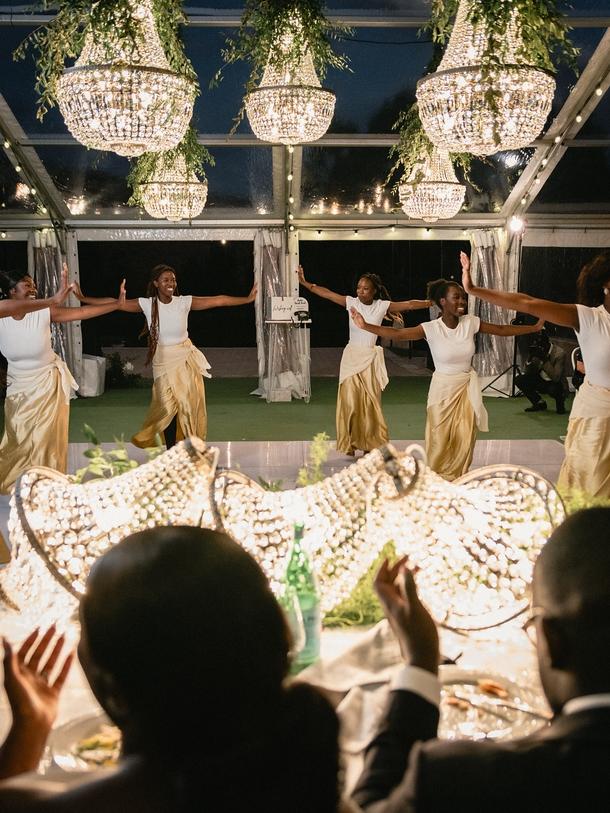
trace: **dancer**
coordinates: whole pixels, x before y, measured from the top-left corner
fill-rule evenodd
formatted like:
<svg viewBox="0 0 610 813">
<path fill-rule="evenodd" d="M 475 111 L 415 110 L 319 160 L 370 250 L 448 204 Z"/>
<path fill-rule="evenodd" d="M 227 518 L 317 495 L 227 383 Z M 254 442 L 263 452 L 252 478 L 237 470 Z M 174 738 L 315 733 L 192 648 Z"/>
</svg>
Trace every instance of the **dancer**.
<svg viewBox="0 0 610 813">
<path fill-rule="evenodd" d="M 598 255 L 581 270 L 577 280 L 578 304 L 568 304 L 537 298 L 518 292 L 496 291 L 472 285 L 468 256 L 463 255 L 463 280 L 466 290 L 473 295 L 502 307 L 537 316 L 562 326 L 574 328 L 578 339 L 587 376 L 575 396 L 569 420 L 565 448 L 565 456 L 558 482 L 559 488 L 579 490 L 596 497 L 610 497 L 610 251 Z"/>
<path fill-rule="evenodd" d="M 340 368 L 336 415 L 337 450 L 351 456 L 358 450 L 367 452 L 386 444 L 389 439 L 388 431 L 381 407 L 381 392 L 389 382 L 382 348 L 377 346 L 375 338 L 367 334 L 350 320 L 349 327 L 349 341 L 343 352 Z M 350 311 L 354 309 L 363 315 L 364 320 L 378 326 L 388 314 L 395 320 L 400 319 L 399 312 L 427 308 L 431 303 L 427 300 L 392 301 L 378 274 L 365 273 L 359 278 L 355 297 L 338 294 L 325 287 L 309 282 L 305 279 L 303 268 L 298 266 L 299 283 L 309 291 Z M 399 338 L 394 329 L 388 328 L 384 335 L 394 338 Z"/>
<path fill-rule="evenodd" d="M 148 337 L 147 365 L 152 361 L 153 375 L 152 401 L 142 427 L 132 438 L 132 443 L 142 449 L 154 446 L 158 435 L 163 435 L 168 449 L 185 437 L 196 435 L 205 441 L 207 432 L 207 417 L 203 376 L 210 377 L 210 366 L 205 357 L 192 343 L 188 337 L 188 315 L 190 311 L 242 305 L 253 302 L 256 296 L 256 284 L 247 296 L 239 297 L 223 295 L 215 296 L 181 296 L 178 292 L 175 270 L 164 263 L 153 267 L 145 297 L 126 300 L 123 310 L 145 314 L 146 324 L 142 334 Z M 82 302 L 107 302 L 112 300 L 87 297 L 78 289 L 74 292 Z"/>
<path fill-rule="evenodd" d="M 37 290 L 32 277 L 22 272 L 0 272 L 0 292 L 4 298 L 0 302 L 0 350 L 8 361 L 4 435 L 0 444 L 0 493 L 7 493 L 20 474 L 31 466 L 46 466 L 65 473 L 67 466 L 70 391 L 78 388 L 67 366 L 52 350 L 50 324 L 56 322 L 78 321 L 105 314 L 122 307 L 125 299 L 124 282 L 121 286 L 119 298 L 108 303 L 74 308 L 60 306 L 73 287 L 66 284 L 67 269 L 64 265 L 60 288 L 57 294 L 49 299 L 36 300 Z"/>
<path fill-rule="evenodd" d="M 428 295 L 441 310 L 441 317 L 414 327 L 396 330 L 368 324 L 356 309 L 351 309 L 352 319 L 359 328 L 380 336 L 410 340 L 427 339 L 435 366 L 428 394 L 425 444 L 428 466 L 448 480 L 454 480 L 467 472 L 472 460 L 477 430 L 488 431 L 488 416 L 483 404 L 478 376 L 470 364 L 475 351 L 474 337 L 478 332 L 503 336 L 514 336 L 536 332 L 542 329 L 544 323 L 541 319 L 536 325 L 526 326 L 498 325 L 480 321 L 479 317 L 466 314 L 466 297 L 464 289 L 455 281 L 440 279 L 428 284 Z"/>
</svg>

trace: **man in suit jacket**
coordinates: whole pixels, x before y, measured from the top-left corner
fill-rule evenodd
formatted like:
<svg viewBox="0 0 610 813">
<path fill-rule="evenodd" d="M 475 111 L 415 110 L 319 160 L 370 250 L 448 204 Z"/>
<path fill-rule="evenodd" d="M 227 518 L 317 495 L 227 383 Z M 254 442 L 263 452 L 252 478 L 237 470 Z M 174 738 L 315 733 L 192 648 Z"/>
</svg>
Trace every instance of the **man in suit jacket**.
<svg viewBox="0 0 610 813">
<path fill-rule="evenodd" d="M 407 664 L 395 681 L 384 720 L 367 751 L 364 769 L 354 792 L 354 799 L 366 813 L 410 813 L 414 811 L 510 811 L 514 813 L 553 811 L 608 811 L 610 804 L 610 508 L 594 508 L 573 514 L 555 531 L 541 553 L 534 569 L 533 606 L 527 624 L 535 634 L 540 675 L 544 691 L 555 716 L 549 726 L 529 738 L 505 742 L 443 741 L 436 739 L 440 686 L 437 678 L 439 653 L 436 625 L 419 599 L 412 576 L 402 560 L 392 567 L 385 561 L 376 581 L 376 588 Z"/>
</svg>

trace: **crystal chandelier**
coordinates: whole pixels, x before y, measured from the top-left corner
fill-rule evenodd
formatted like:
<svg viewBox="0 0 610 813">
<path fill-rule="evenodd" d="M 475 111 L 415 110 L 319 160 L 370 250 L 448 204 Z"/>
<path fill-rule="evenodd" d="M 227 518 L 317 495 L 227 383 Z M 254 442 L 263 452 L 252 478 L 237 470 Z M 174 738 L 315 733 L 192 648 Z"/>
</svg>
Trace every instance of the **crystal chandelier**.
<svg viewBox="0 0 610 813">
<path fill-rule="evenodd" d="M 458 183 L 448 151 L 434 148 L 431 155 L 425 158 L 424 162 L 416 164 L 407 179 L 399 185 L 399 198 L 403 210 L 409 217 L 430 222 L 455 216 L 463 205 L 466 187 Z"/>
<path fill-rule="evenodd" d="M 208 185 L 207 180 L 199 181 L 192 172 L 188 172 L 184 157 L 178 154 L 172 161 L 166 164 L 160 161 L 160 166 L 149 181 L 140 185 L 139 189 L 143 205 L 148 214 L 157 219 L 165 219 L 175 222 L 185 219 L 191 220 L 201 213 L 206 203 L 208 191 Z"/>
<path fill-rule="evenodd" d="M 322 137 L 328 129 L 334 112 L 336 94 L 322 88 L 315 69 L 310 51 L 305 47 L 296 67 L 280 70 L 272 64 L 271 55 L 258 88 L 248 94 L 244 99 L 247 116 L 254 133 L 261 140 L 289 145 L 314 141 Z M 286 52 L 291 45 L 292 35 L 288 34 L 280 42 L 280 50 Z M 300 21 L 295 21 L 294 26 L 300 26 Z"/>
<path fill-rule="evenodd" d="M 58 82 L 57 93 L 59 107 L 69 130 L 78 141 L 90 148 L 112 151 L 129 157 L 172 149 L 182 140 L 192 115 L 195 95 L 195 82 L 171 69 L 160 40 L 153 15 L 152 0 L 132 0 L 137 27 L 133 41 L 119 40 L 116 36 L 96 37 L 90 30 L 86 36 L 83 50 L 74 67 L 65 70 Z"/>
<path fill-rule="evenodd" d="M 503 150 L 518 149 L 528 145 L 539 135 L 550 111 L 555 89 L 555 79 L 546 71 L 525 64 L 519 53 L 523 46 L 521 31 L 515 13 L 505 34 L 506 46 L 504 62 L 493 69 L 489 79 L 484 78 L 480 61 L 487 44 L 487 32 L 482 24 L 475 28 L 467 19 L 473 0 L 460 0 L 454 27 L 445 53 L 437 71 L 419 80 L 416 93 L 421 121 L 428 136 L 435 145 L 451 152 L 468 152 L 479 155 L 488 155 Z"/>
</svg>

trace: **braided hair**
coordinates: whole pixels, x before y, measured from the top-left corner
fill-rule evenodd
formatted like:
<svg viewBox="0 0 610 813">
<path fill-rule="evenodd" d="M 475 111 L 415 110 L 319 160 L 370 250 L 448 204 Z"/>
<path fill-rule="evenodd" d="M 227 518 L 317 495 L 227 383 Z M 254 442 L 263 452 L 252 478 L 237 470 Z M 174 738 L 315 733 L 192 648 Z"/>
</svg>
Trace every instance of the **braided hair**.
<svg viewBox="0 0 610 813">
<path fill-rule="evenodd" d="M 373 298 L 375 300 L 382 299 L 387 300 L 391 300 L 391 298 L 379 275 L 370 272 L 366 272 L 359 275 L 358 280 L 362 279 L 366 279 L 374 286 L 375 290 Z"/>
<path fill-rule="evenodd" d="M 8 271 L 0 271 L 0 299 L 6 299 L 10 298 L 10 291 L 16 287 L 22 280 L 23 280 L 30 275 L 26 272 L 15 270 Z"/>
<path fill-rule="evenodd" d="M 604 300 L 603 288 L 610 280 L 610 251 L 606 251 L 601 253 L 594 258 L 582 268 L 577 279 L 578 302 L 589 307 L 595 307 L 603 304 Z"/>
<path fill-rule="evenodd" d="M 439 279 L 427 283 L 427 299 L 432 300 L 438 308 L 442 311 L 441 300 L 446 297 L 450 288 L 454 287 L 459 290 L 463 290 L 460 284 L 453 280 Z"/>
<path fill-rule="evenodd" d="M 159 335 L 159 322 L 158 289 L 154 284 L 164 272 L 170 272 L 175 274 L 175 269 L 167 264 L 159 264 L 152 269 L 146 292 L 146 297 L 152 298 L 150 328 L 146 319 L 139 337 L 147 336 L 148 350 L 145 365 L 149 365 L 154 357 L 157 348 Z M 173 294 L 179 295 L 177 286 Z"/>
</svg>

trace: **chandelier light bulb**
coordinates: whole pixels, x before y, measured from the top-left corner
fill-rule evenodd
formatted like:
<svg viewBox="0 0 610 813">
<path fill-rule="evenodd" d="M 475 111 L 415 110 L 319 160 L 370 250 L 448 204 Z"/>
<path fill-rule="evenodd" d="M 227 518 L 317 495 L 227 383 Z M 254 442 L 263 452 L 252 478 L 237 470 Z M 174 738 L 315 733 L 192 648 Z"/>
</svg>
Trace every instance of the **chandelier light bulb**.
<svg viewBox="0 0 610 813">
<path fill-rule="evenodd" d="M 141 196 L 146 212 L 153 217 L 159 219 L 166 219 L 172 222 L 177 222 L 184 219 L 190 220 L 198 216 L 206 205 L 208 190 L 207 180 L 199 181 L 193 173 L 188 173 L 184 157 L 179 154 L 171 163 L 160 166 L 149 182 L 140 185 Z"/>
<path fill-rule="evenodd" d="M 484 26 L 474 27 L 467 17 L 474 0 L 460 0 L 455 22 L 445 53 L 437 71 L 418 81 L 416 93 L 421 121 L 428 136 L 437 147 L 453 152 L 468 152 L 478 155 L 489 155 L 502 150 L 515 150 L 529 145 L 540 133 L 550 112 L 555 89 L 555 80 L 548 72 L 525 64 L 520 54 L 523 44 L 515 14 L 505 34 L 507 45 L 505 63 L 494 68 L 490 80 L 484 79 L 481 63 L 488 36 Z M 489 99 L 490 90 L 494 92 L 495 105 Z"/>
<path fill-rule="evenodd" d="M 90 32 L 86 33 L 83 51 L 73 67 L 65 70 L 58 82 L 57 95 L 60 111 L 70 132 L 81 143 L 88 147 L 108 151 L 129 157 L 172 149 L 182 140 L 192 116 L 196 87 L 192 80 L 177 73 L 171 68 L 163 49 L 154 18 L 152 0 L 130 0 L 136 12 L 134 42 L 122 40 L 112 34 L 97 38 Z"/>
<path fill-rule="evenodd" d="M 305 47 L 296 66 L 290 70 L 280 70 L 272 65 L 272 51 L 259 87 L 244 97 L 246 113 L 254 134 L 263 141 L 291 145 L 316 141 L 326 133 L 333 116 L 336 98 L 334 93 L 321 87 L 309 49 Z M 274 48 L 285 52 L 290 45 L 283 37 Z M 294 28 L 300 28 L 301 21 L 296 17 L 294 21 Z"/>
<path fill-rule="evenodd" d="M 519 234 L 523 232 L 525 227 L 525 223 L 523 219 L 517 216 L 514 216 L 510 218 L 509 227 L 510 231 L 516 234 Z"/>
<path fill-rule="evenodd" d="M 421 163 L 416 164 L 410 174 L 399 186 L 399 198 L 404 212 L 411 218 L 434 222 L 439 219 L 446 219 L 455 216 L 463 205 L 466 187 L 458 183 L 449 155 L 446 151 L 434 148 L 432 154 Z"/>
</svg>

